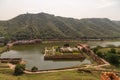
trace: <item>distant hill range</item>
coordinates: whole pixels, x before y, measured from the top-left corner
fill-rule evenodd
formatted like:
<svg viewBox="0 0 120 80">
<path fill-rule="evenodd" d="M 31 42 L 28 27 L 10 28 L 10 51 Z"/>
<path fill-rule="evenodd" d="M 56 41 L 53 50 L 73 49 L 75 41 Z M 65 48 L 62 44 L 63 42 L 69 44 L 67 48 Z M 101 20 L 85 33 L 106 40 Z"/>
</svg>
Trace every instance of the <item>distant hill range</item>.
<svg viewBox="0 0 120 80">
<path fill-rule="evenodd" d="M 29 14 L 23 14 L 16 17 L 10 20 L 6 21 L 0 21 L 0 36 L 4 36 L 7 39 L 29 39 L 34 38 L 51 39 L 71 39 L 88 38 L 94 38 L 111 37 L 120 37 L 120 21 L 113 21 L 109 19 L 105 18 L 90 18 L 80 19 L 68 18 L 64 17 L 56 16 L 50 14 L 44 13 L 35 14 L 31 14 L 27 13 Z"/>
</svg>

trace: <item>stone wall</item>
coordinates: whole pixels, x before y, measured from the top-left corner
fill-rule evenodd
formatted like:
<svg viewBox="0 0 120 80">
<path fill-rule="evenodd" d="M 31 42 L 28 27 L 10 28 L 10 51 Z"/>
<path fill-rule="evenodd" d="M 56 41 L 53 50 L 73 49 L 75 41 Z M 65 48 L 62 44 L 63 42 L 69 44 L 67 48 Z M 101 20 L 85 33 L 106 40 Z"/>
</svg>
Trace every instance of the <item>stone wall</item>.
<svg viewBox="0 0 120 80">
<path fill-rule="evenodd" d="M 26 45 L 38 43 L 41 43 L 43 41 L 40 39 L 35 39 L 31 40 L 23 40 L 17 41 L 10 43 L 7 44 L 7 50 L 9 50 L 9 48 L 13 47 L 11 46 L 22 45 Z"/>
<path fill-rule="evenodd" d="M 11 63 L 16 64 L 21 62 L 23 60 L 20 58 L 0 58 L 0 63 Z"/>
<path fill-rule="evenodd" d="M 71 59 L 69 60 L 73 59 L 73 60 L 77 59 L 84 60 L 85 58 L 85 56 L 81 54 L 65 54 L 61 55 L 62 54 L 58 55 L 45 55 L 44 58 L 46 60 L 52 60 L 50 59 L 55 60 L 63 59 L 61 60 L 66 59 Z"/>
</svg>

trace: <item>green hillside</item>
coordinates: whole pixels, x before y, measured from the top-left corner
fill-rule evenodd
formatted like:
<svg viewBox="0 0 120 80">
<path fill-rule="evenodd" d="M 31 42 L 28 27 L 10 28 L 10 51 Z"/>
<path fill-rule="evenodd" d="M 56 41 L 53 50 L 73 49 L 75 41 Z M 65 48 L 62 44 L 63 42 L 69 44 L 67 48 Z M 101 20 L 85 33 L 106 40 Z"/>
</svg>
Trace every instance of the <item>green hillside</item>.
<svg viewBox="0 0 120 80">
<path fill-rule="evenodd" d="M 114 22 L 118 25 L 120 26 L 120 21 L 112 21 Z"/>
<path fill-rule="evenodd" d="M 82 37 L 119 37 L 120 35 L 120 24 L 117 23 L 119 22 L 112 21 L 106 18 L 94 18 L 78 19 L 68 18 L 56 16 L 50 14 L 44 13 L 41 13 L 37 14 L 23 14 L 16 17 L 10 20 L 6 21 L 0 21 L 0 36 L 4 36 L 7 39 L 29 39 L 34 38 L 51 39 L 68 39 L 73 39 L 78 38 L 78 39 Z"/>
</svg>

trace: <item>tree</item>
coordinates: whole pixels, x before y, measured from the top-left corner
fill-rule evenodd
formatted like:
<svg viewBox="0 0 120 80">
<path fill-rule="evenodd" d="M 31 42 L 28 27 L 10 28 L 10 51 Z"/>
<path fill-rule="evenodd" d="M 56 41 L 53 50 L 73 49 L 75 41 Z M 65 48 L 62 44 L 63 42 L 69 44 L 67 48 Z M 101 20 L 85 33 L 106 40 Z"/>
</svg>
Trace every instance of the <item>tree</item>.
<svg viewBox="0 0 120 80">
<path fill-rule="evenodd" d="M 111 64 L 117 65 L 115 66 L 119 65 L 119 56 L 118 56 L 114 54 L 109 54 L 108 52 L 107 59 Z"/>
<path fill-rule="evenodd" d="M 65 46 L 63 47 L 67 47 L 71 46 L 67 43 L 63 45 Z"/>
<path fill-rule="evenodd" d="M 95 46 L 97 47 L 93 48 L 94 53 L 95 53 L 100 49 L 104 47 L 100 46 Z"/>
<path fill-rule="evenodd" d="M 60 52 L 60 47 L 59 46 L 56 48 L 56 52 Z"/>
<path fill-rule="evenodd" d="M 112 48 L 111 48 L 110 52 L 115 54 L 116 53 L 116 49 Z"/>
<path fill-rule="evenodd" d="M 15 68 L 14 75 L 19 75 L 23 74 L 25 69 L 25 65 L 23 64 L 17 64 Z"/>
<path fill-rule="evenodd" d="M 98 50 L 98 48 L 94 48 L 91 50 L 93 50 L 95 54 Z"/>
<path fill-rule="evenodd" d="M 34 67 L 32 67 L 31 71 L 34 72 L 38 71 L 38 69 L 35 65 Z"/>
<path fill-rule="evenodd" d="M 96 52 L 97 55 L 102 58 L 104 57 L 103 53 L 98 51 L 99 52 Z"/>
</svg>

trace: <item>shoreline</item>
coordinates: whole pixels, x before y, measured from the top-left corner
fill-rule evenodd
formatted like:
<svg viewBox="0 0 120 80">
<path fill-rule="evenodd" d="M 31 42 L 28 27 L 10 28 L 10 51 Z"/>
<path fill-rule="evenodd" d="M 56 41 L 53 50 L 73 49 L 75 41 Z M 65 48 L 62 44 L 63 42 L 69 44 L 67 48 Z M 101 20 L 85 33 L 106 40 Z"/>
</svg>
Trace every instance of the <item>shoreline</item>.
<svg viewBox="0 0 120 80">
<path fill-rule="evenodd" d="M 42 43 L 48 43 L 61 42 L 115 42 L 120 41 L 120 40 L 101 40 L 103 41 L 99 40 L 42 40 Z"/>
<path fill-rule="evenodd" d="M 19 46 L 19 45 L 18 44 L 18 46 Z"/>
<path fill-rule="evenodd" d="M 0 49 L 0 54 L 1 54 L 7 51 L 7 49 L 5 45 L 4 47 L 2 47 L 1 51 Z"/>
<path fill-rule="evenodd" d="M 104 60 L 103 60 L 105 64 L 96 65 L 92 64 L 81 66 L 83 65 L 76 67 L 69 67 L 63 68 L 53 69 L 43 70 L 39 70 L 35 72 L 33 72 L 30 70 L 25 70 L 24 73 L 27 74 L 33 74 L 46 73 L 56 72 L 63 71 L 67 71 L 80 70 L 86 70 L 92 67 L 93 68 L 95 69 L 93 70 L 88 70 L 91 71 L 112 71 L 112 70 L 101 68 L 104 66 L 110 66 L 110 64 Z M 115 72 L 117 72 L 116 70 Z M 119 71 L 118 73 L 120 73 Z"/>
</svg>

